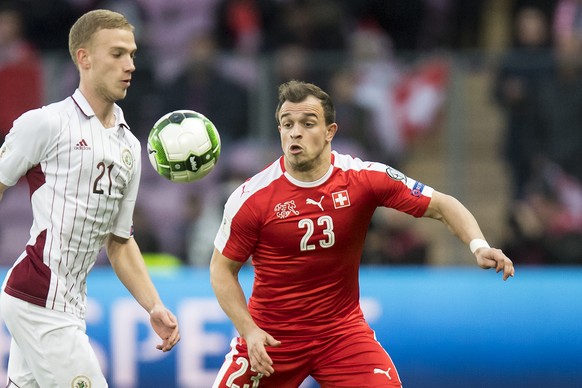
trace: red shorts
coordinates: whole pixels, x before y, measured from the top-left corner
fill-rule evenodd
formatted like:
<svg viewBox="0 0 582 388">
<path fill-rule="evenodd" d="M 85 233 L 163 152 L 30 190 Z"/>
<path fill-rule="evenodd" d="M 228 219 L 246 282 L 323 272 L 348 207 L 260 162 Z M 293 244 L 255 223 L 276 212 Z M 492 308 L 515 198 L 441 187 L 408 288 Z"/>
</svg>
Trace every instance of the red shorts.
<svg viewBox="0 0 582 388">
<path fill-rule="evenodd" d="M 361 388 L 366 387 L 382 387 L 401 388 L 402 384 L 392 360 L 376 339 L 373 331 L 366 325 L 359 329 L 340 336 L 301 341 L 276 338 L 282 342 L 279 347 L 268 347 L 267 350 L 273 362 L 274 372 L 269 378 L 251 370 L 245 341 L 239 338 L 233 339 L 230 351 L 227 356 L 212 388 L 231 388 L 240 387 L 261 388 L 265 387 L 288 388 L 297 388 L 308 376 L 312 376 L 322 388 L 341 387 Z"/>
</svg>

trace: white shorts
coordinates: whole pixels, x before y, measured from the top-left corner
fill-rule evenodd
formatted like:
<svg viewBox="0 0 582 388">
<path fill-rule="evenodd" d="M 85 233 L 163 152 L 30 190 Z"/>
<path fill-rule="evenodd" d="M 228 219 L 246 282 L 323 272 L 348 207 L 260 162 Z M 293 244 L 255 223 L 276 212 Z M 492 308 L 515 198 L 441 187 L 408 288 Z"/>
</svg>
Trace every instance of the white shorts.
<svg viewBox="0 0 582 388">
<path fill-rule="evenodd" d="M 30 388 L 47 387 L 80 387 L 103 388 L 108 386 L 100 367 L 98 360 L 89 342 L 84 321 L 68 313 L 53 310 L 38 306 L 13 297 L 1 291 L 0 298 L 0 313 L 12 337 L 7 373 L 9 381 L 8 387 Z"/>
</svg>

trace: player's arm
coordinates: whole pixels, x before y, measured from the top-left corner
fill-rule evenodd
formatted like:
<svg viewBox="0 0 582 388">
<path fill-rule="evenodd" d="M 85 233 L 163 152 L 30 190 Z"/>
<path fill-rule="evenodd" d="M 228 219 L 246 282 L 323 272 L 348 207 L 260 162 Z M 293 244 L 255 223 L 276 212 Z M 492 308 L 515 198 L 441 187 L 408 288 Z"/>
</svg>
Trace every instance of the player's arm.
<svg viewBox="0 0 582 388">
<path fill-rule="evenodd" d="M 245 296 L 238 279 L 238 274 L 243 264 L 239 262 L 232 260 L 223 255 L 215 248 L 210 265 L 210 273 L 211 283 L 219 304 L 231 320 L 242 338 L 244 338 L 248 348 L 249 360 L 253 369 L 269 377 L 274 371 L 272 365 L 273 363 L 264 346 L 279 346 L 280 342 L 275 339 L 256 325 L 248 310 Z"/>
<path fill-rule="evenodd" d="M 180 339 L 179 329 L 176 317 L 164 306 L 158 293 L 150 277 L 139 248 L 133 237 L 127 239 L 110 234 L 106 241 L 105 247 L 113 269 L 120 280 L 142 307 L 148 311 L 150 316 L 150 322 L 154 330 L 164 342 L 156 347 L 164 352 L 171 350 Z"/>
<path fill-rule="evenodd" d="M 3 194 L 9 186 L 6 185 L 0 182 L 0 200 L 2 199 L 3 195 Z"/>
<path fill-rule="evenodd" d="M 481 230 L 475 218 L 466 207 L 453 197 L 439 192 L 435 190 L 427 210 L 423 216 L 439 220 L 445 224 L 451 231 L 455 235 L 468 246 L 473 241 L 477 248 L 474 252 L 479 266 L 486 269 L 495 268 L 497 272 L 503 271 L 503 280 L 507 280 L 510 276 L 514 277 L 514 267 L 512 261 L 500 250 L 495 248 L 491 248 L 485 243 L 485 239 Z"/>
</svg>

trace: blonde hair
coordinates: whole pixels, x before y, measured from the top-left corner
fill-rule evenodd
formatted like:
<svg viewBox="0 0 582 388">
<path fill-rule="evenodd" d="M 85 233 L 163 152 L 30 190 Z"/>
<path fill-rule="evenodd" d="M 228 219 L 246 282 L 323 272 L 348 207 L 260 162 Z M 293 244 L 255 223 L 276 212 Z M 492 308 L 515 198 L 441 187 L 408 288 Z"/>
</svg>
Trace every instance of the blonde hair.
<svg viewBox="0 0 582 388">
<path fill-rule="evenodd" d="M 88 12 L 80 17 L 71 28 L 69 34 L 69 51 L 74 63 L 77 65 L 76 53 L 78 49 L 86 46 L 90 43 L 92 38 L 95 33 L 102 29 L 125 29 L 133 32 L 134 28 L 122 14 L 109 10 L 99 9 Z"/>
</svg>

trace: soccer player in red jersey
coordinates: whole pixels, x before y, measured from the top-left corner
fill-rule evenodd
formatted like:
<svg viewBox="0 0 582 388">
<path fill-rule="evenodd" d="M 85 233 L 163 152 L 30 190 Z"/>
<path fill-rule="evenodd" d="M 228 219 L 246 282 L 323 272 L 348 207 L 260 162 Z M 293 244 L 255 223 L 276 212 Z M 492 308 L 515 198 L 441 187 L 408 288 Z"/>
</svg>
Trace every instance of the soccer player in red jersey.
<svg viewBox="0 0 582 388">
<path fill-rule="evenodd" d="M 148 273 L 139 248 L 133 237 L 132 218 L 140 180 L 141 166 L 140 142 L 130 131 L 121 109 L 115 102 L 125 97 L 135 69 L 134 56 L 137 49 L 132 26 L 122 14 L 106 10 L 93 10 L 81 16 L 71 28 L 69 38 L 70 54 L 80 73 L 79 87 L 69 98 L 25 113 L 15 122 L 0 150 L 0 199 L 6 189 L 25 175 L 29 184 L 33 219 L 29 242 L 6 276 L 0 295 L 1 314 L 12 337 L 8 367 L 8 387 L 108 387 L 86 332 L 87 276 L 95 263 L 99 251 L 104 246 L 116 275 L 150 316 L 151 326 L 161 339 L 158 349 L 169 352 L 180 339 L 177 319 L 164 305 Z"/>
<path fill-rule="evenodd" d="M 215 248 L 210 267 L 212 286 L 221 306 L 234 324 L 241 337 L 233 339 L 232 347 L 215 381 L 214 387 L 297 387 L 310 375 L 323 387 L 401 387 L 401 382 L 393 363 L 364 319 L 359 302 L 358 270 L 366 233 L 373 213 L 378 206 L 393 208 L 416 217 L 430 217 L 441 221 L 472 250 L 479 266 L 503 272 L 503 280 L 514 275 L 513 263 L 501 250 L 489 247 L 473 215 L 456 199 L 435 190 L 382 163 L 368 162 L 332 151 L 331 142 L 337 130 L 333 103 L 329 95 L 313 84 L 291 81 L 280 86 L 276 114 L 283 152 L 283 156 L 244 183 L 232 193 L 226 204 L 222 223 L 215 240 Z M 254 286 L 248 304 L 237 277 L 240 268 L 250 257 L 255 270 Z"/>
</svg>

